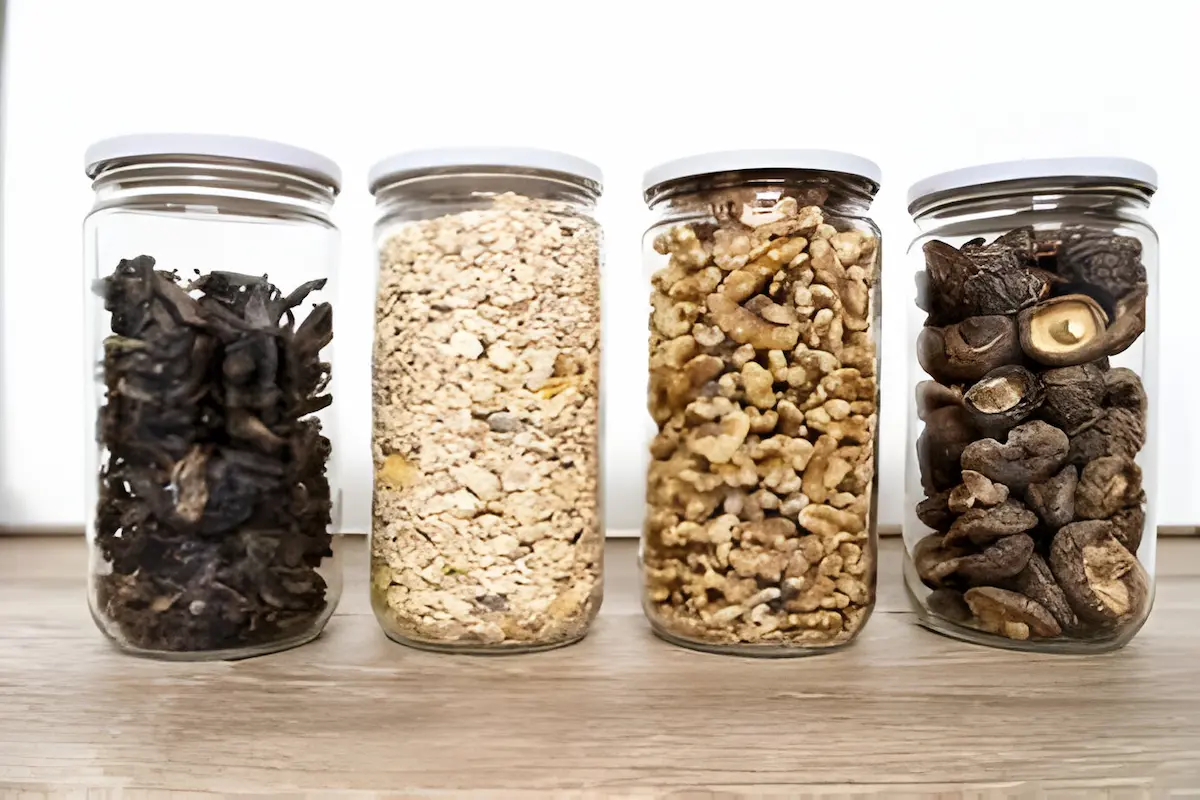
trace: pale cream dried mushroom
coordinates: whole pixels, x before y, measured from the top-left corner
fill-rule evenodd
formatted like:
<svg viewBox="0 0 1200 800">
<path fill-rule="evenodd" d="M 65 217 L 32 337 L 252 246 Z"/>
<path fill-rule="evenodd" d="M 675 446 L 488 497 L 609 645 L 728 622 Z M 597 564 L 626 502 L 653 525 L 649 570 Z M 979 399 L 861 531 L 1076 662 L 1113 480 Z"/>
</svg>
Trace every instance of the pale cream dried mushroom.
<svg viewBox="0 0 1200 800">
<path fill-rule="evenodd" d="M 1022 348 L 1028 356 L 1039 363 L 1049 366 L 1069 366 L 1092 361 L 1106 354 L 1104 338 L 1108 322 L 1107 314 L 1095 300 L 1082 293 L 1051 298 L 1021 312 L 1019 316 L 1020 339 Z"/>
</svg>

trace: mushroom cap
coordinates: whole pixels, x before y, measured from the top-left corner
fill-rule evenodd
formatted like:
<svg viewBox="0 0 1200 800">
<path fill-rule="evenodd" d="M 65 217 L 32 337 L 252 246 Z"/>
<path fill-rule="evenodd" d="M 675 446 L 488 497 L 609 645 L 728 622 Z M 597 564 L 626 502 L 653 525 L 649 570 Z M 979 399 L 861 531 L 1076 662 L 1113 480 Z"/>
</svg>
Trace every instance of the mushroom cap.
<svg viewBox="0 0 1200 800">
<path fill-rule="evenodd" d="M 1045 608 L 1065 631 L 1072 632 L 1080 629 L 1080 621 L 1068 602 L 1064 593 L 1056 581 L 1050 567 L 1042 556 L 1035 552 L 1031 556 L 1027 566 L 1006 586 L 1035 601 Z"/>
<path fill-rule="evenodd" d="M 1034 541 L 1028 534 L 1020 533 L 1001 538 L 988 545 L 980 552 L 957 559 L 955 573 L 966 580 L 970 585 L 979 586 L 994 584 L 1017 575 L 1026 565 L 1034 549 Z"/>
<path fill-rule="evenodd" d="M 1088 362 L 1106 354 L 1103 347 L 1097 348 L 1096 343 L 1103 339 L 1108 325 L 1108 316 L 1093 298 L 1083 294 L 1071 294 L 1047 299 L 1020 313 L 1019 320 L 1021 346 L 1028 356 L 1039 363 L 1049 366 L 1068 366 Z"/>
<path fill-rule="evenodd" d="M 987 586 L 970 589 L 964 595 L 964 599 L 974 615 L 985 629 L 1013 639 L 1023 640 L 1031 637 L 1046 638 L 1061 635 L 1062 628 L 1046 608 L 1025 595 L 999 588 Z"/>
<path fill-rule="evenodd" d="M 1135 556 L 1116 539 L 1114 523 L 1106 521 L 1084 521 L 1069 524 L 1060 529 L 1052 541 L 1049 562 L 1054 575 L 1072 607 L 1081 619 L 1103 627 L 1113 627 L 1136 620 L 1142 613 L 1149 599 L 1149 581 L 1145 570 Z"/>
<path fill-rule="evenodd" d="M 1021 366 L 1005 365 L 990 371 L 967 391 L 963 398 L 963 404 L 978 427 L 988 434 L 1003 432 L 1019 424 L 1043 403 L 1044 395 L 1041 382 L 1035 374 Z"/>
</svg>

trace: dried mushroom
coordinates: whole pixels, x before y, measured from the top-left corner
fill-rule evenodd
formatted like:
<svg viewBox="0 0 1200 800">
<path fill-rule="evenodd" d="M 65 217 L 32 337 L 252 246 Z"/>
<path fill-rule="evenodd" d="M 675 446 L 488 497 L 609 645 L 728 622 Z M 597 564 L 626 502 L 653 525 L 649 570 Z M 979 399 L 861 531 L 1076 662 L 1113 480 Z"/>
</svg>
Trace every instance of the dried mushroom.
<svg viewBox="0 0 1200 800">
<path fill-rule="evenodd" d="M 1137 504 L 1123 509 L 1114 514 L 1109 521 L 1113 526 L 1113 535 L 1131 552 L 1136 554 L 1142 541 L 1146 518 L 1146 513 L 1143 505 Z"/>
<path fill-rule="evenodd" d="M 1065 594 L 1057 583 L 1049 566 L 1043 557 L 1036 552 L 1031 555 L 1025 568 L 1012 579 L 1009 588 L 1037 602 L 1051 614 L 1064 631 L 1071 633 L 1079 629 L 1080 621 L 1068 602 Z"/>
<path fill-rule="evenodd" d="M 935 530 L 940 531 L 948 530 L 956 516 L 948 506 L 948 501 L 952 491 L 948 490 L 934 493 L 918 503 L 916 510 L 917 516 L 922 523 Z"/>
<path fill-rule="evenodd" d="M 987 245 L 971 241 L 958 250 L 941 241 L 931 241 L 924 245 L 928 276 L 925 287 L 924 307 L 935 321 L 945 319 L 952 321 L 971 316 L 1014 313 L 1038 301 L 1048 290 L 1047 283 L 1041 275 L 1023 268 L 1022 258 L 1006 242 Z"/>
<path fill-rule="evenodd" d="M 1070 439 L 1069 462 L 1081 466 L 1102 457 L 1111 456 L 1134 458 L 1146 443 L 1145 417 L 1127 409 L 1121 408 L 1107 408 L 1095 424 Z"/>
<path fill-rule="evenodd" d="M 917 342 L 917 355 L 921 366 L 930 376 L 943 383 L 951 383 L 977 380 L 996 368 L 1019 360 L 1021 356 L 1021 344 L 1015 319 L 1004 316 L 976 316 L 942 328 L 929 327 L 922 329 Z"/>
<path fill-rule="evenodd" d="M 971 423 L 969 414 L 960 406 L 946 406 L 929 414 L 917 443 L 918 458 L 926 490 L 934 492 L 951 488 L 959 483 L 961 476 L 960 460 L 964 450 L 979 435 Z"/>
<path fill-rule="evenodd" d="M 949 547 L 959 545 L 969 541 L 977 545 L 986 544 L 996 539 L 1024 532 L 1033 529 L 1038 523 L 1038 517 L 1018 500 L 1010 499 L 992 508 L 970 508 L 955 520 L 945 537 L 944 544 Z"/>
<path fill-rule="evenodd" d="M 1024 569 L 1034 549 L 1034 540 L 1023 532 L 995 540 L 980 552 L 956 559 L 955 574 L 965 579 L 974 586 L 994 584 L 1014 576 Z"/>
<path fill-rule="evenodd" d="M 983 630 L 1017 640 L 1026 640 L 1032 637 L 1047 638 L 1061 635 L 1062 628 L 1046 608 L 1025 595 L 994 587 L 978 587 L 968 590 L 964 595 L 964 599 Z"/>
<path fill-rule="evenodd" d="M 1109 230 L 1079 225 L 1062 227 L 1057 264 L 1061 273 L 1071 279 L 1100 286 L 1117 296 L 1129 291 L 1137 285 L 1145 283 L 1147 278 L 1146 270 L 1141 261 L 1142 245 L 1138 238 L 1112 234 Z"/>
<path fill-rule="evenodd" d="M 1081 472 L 1075 496 L 1075 512 L 1081 519 L 1108 519 L 1124 508 L 1141 504 L 1144 498 L 1141 468 L 1129 458 L 1109 456 L 1096 459 L 1086 464 Z"/>
<path fill-rule="evenodd" d="M 945 546 L 943 534 L 934 533 L 927 536 L 918 541 L 912 552 L 913 563 L 918 575 L 925 584 L 931 588 L 939 588 L 957 569 L 961 558 L 968 552 L 961 548 Z"/>
<path fill-rule="evenodd" d="M 1008 487 L 992 481 L 980 473 L 970 470 L 963 470 L 962 475 L 963 483 L 952 489 L 946 503 L 951 511 L 960 515 L 970 509 L 995 506 L 1005 501 L 1009 495 Z"/>
<path fill-rule="evenodd" d="M 1132 553 L 1116 538 L 1113 524 L 1106 521 L 1083 521 L 1064 526 L 1055 536 L 1052 543 L 1049 562 L 1053 573 L 1073 609 L 1084 621 L 1103 627 L 1113 627 L 1138 618 L 1149 597 L 1149 581 L 1145 570 Z"/>
<path fill-rule="evenodd" d="M 1042 404 L 1044 396 L 1041 382 L 1035 374 L 1020 366 L 1006 365 L 992 370 L 970 388 L 963 397 L 963 404 L 977 427 L 982 431 L 990 435 L 1001 433 L 1017 425 L 1031 414 Z"/>
<path fill-rule="evenodd" d="M 1046 419 L 1069 435 L 1074 435 L 1100 418 L 1106 393 L 1106 374 L 1093 363 L 1084 364 L 1043 371 L 1041 381 L 1046 394 L 1042 412 Z"/>
<path fill-rule="evenodd" d="M 962 592 L 954 589 L 946 588 L 940 588 L 932 591 L 926 599 L 926 604 L 931 611 L 940 616 L 954 622 L 965 623 L 971 619 L 972 613 L 964 599 Z"/>
<path fill-rule="evenodd" d="M 1114 368 L 1102 374 L 1105 387 L 1105 405 L 1115 408 L 1122 408 L 1133 412 L 1139 416 L 1145 416 L 1148 406 L 1148 400 L 1141 380 L 1137 374 L 1128 368 Z"/>
<path fill-rule="evenodd" d="M 918 418 L 924 422 L 931 413 L 941 408 L 949 406 L 962 406 L 963 392 L 957 387 L 949 387 L 932 380 L 918 382 L 916 389 L 916 401 Z"/>
<path fill-rule="evenodd" d="M 1005 484 L 1012 490 L 1022 490 L 1032 483 L 1044 481 L 1059 470 L 1065 462 L 1070 444 L 1068 437 L 1060 430 L 1042 421 L 1035 420 L 1011 429 L 1004 444 L 994 439 L 984 439 L 972 442 L 962 450 L 961 460 L 962 468 L 977 471 L 994 481 Z"/>
<path fill-rule="evenodd" d="M 1041 364 L 1052 366 L 1068 366 L 1092 361 L 1106 354 L 1105 333 L 1109 319 L 1099 304 L 1091 297 L 1080 293 L 1051 298 L 1021 312 L 1019 317 L 1020 343 L 1026 355 Z"/>
<path fill-rule="evenodd" d="M 1069 464 L 1056 474 L 1044 481 L 1032 483 L 1025 490 L 1025 502 L 1038 516 L 1048 528 L 1055 530 L 1075 520 L 1075 496 L 1078 483 L 1078 468 Z"/>
<path fill-rule="evenodd" d="M 1145 330 L 1148 287 L 1144 284 L 1131 289 L 1127 294 L 1121 296 L 1117 301 L 1112 324 L 1106 332 L 1104 355 L 1112 356 L 1123 352 L 1135 342 Z"/>
</svg>

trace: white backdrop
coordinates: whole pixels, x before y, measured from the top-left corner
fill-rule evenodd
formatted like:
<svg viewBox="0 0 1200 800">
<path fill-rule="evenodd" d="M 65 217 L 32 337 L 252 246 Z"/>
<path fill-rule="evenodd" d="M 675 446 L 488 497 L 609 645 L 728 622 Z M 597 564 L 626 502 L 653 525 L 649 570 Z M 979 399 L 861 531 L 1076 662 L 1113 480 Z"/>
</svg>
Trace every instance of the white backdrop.
<svg viewBox="0 0 1200 800">
<path fill-rule="evenodd" d="M 369 365 L 372 301 L 371 202 L 364 180 L 370 162 L 393 151 L 420 146 L 489 143 L 553 147 L 595 160 L 606 172 L 606 372 L 608 513 L 612 527 L 636 528 L 640 515 L 645 329 L 639 238 L 647 218 L 640 197 L 640 173 L 656 161 L 710 149 L 771 146 L 822 147 L 854 151 L 880 162 L 885 176 L 874 213 L 885 234 L 885 349 L 881 511 L 884 525 L 900 522 L 904 436 L 905 302 L 912 277 L 902 255 L 913 232 L 904 205 L 908 184 L 930 173 L 981 161 L 1070 154 L 1124 154 L 1156 165 L 1163 185 L 1152 212 L 1163 241 L 1162 525 L 1200 524 L 1192 456 L 1200 446 L 1200 426 L 1194 419 L 1198 269 L 1192 237 L 1200 189 L 1196 102 L 1198 4 L 1189 0 L 989 2 L 886 0 L 878 2 L 551 2 L 305 2 L 301 0 L 9 0 L 4 263 L 0 284 L 0 526 L 61 528 L 80 526 L 84 513 L 80 475 L 85 429 L 82 409 L 80 222 L 91 201 L 81 156 L 89 141 L 113 134 L 150 130 L 240 133 L 279 139 L 324 152 L 342 164 L 347 179 L 335 213 L 344 234 L 337 373 L 348 530 L 365 530 L 369 521 Z"/>
</svg>

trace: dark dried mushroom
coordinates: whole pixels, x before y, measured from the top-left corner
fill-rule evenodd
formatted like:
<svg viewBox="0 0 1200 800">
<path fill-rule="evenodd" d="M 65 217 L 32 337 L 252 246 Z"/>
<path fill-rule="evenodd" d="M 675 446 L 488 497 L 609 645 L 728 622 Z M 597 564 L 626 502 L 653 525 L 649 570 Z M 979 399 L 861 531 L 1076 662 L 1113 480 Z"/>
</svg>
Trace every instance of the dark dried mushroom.
<svg viewBox="0 0 1200 800">
<path fill-rule="evenodd" d="M 1004 316 L 976 316 L 942 328 L 927 327 L 922 330 L 917 340 L 917 355 L 922 368 L 932 377 L 945 384 L 977 380 L 997 367 L 1021 360 L 1021 347 L 1015 319 Z"/>
<path fill-rule="evenodd" d="M 1025 491 L 1025 502 L 1039 517 L 1048 528 L 1055 530 L 1073 521 L 1075 517 L 1075 495 L 1078 482 L 1078 469 L 1073 465 L 1068 464 L 1061 471 L 1044 481 L 1030 484 Z"/>
<path fill-rule="evenodd" d="M 964 599 L 973 613 L 981 629 L 1015 640 L 1026 640 L 1030 638 L 1047 638 L 1059 636 L 1062 631 L 1059 624 L 1046 608 L 1025 595 L 989 586 L 970 589 L 964 595 Z"/>
<path fill-rule="evenodd" d="M 1020 344 L 1026 355 L 1041 364 L 1049 366 L 1068 366 L 1088 362 L 1106 354 L 1105 334 L 1108 323 L 1107 315 L 1097 302 L 1087 295 L 1074 294 L 1051 298 L 1021 312 L 1019 316 Z"/>
<path fill-rule="evenodd" d="M 955 574 L 965 579 L 973 586 L 996 584 L 1014 576 L 1024 569 L 1034 549 L 1034 541 L 1028 534 L 1020 533 L 998 539 L 984 548 L 981 552 L 956 559 Z"/>
<path fill-rule="evenodd" d="M 992 481 L 980 473 L 970 470 L 963 470 L 962 475 L 963 483 L 953 489 L 950 493 L 947 503 L 949 510 L 957 514 L 963 513 L 970 509 L 995 506 L 1005 501 L 1009 495 L 1008 487 Z"/>
<path fill-rule="evenodd" d="M 1149 598 L 1149 582 L 1145 570 L 1135 557 L 1115 536 L 1113 523 L 1105 521 L 1084 521 L 1070 524 L 1060 529 L 1052 543 L 1049 561 L 1053 573 L 1073 609 L 1082 620 L 1104 627 L 1115 627 L 1134 621 L 1141 615 Z"/>
<path fill-rule="evenodd" d="M 953 622 L 964 623 L 970 620 L 972 614 L 963 597 L 962 592 L 948 588 L 940 588 L 931 592 L 926 599 L 926 606 L 934 613 Z"/>
<path fill-rule="evenodd" d="M 1112 356 L 1121 353 L 1134 343 L 1145 330 L 1146 312 L 1146 305 L 1148 294 L 1148 287 L 1144 284 L 1132 289 L 1117 301 L 1113 322 L 1106 332 L 1105 339 L 1104 355 Z"/>
<path fill-rule="evenodd" d="M 1140 504 L 1120 510 L 1109 520 L 1113 526 L 1113 535 L 1132 553 L 1136 554 L 1142 541 L 1146 518 L 1145 508 Z"/>
<path fill-rule="evenodd" d="M 1033 265 L 1036 261 L 1039 251 L 1039 242 L 1032 226 L 1024 226 L 1009 231 L 1001 235 L 994 240 L 991 246 L 996 247 L 1003 247 L 1014 253 L 1026 266 Z"/>
<path fill-rule="evenodd" d="M 1051 614 L 1065 632 L 1071 633 L 1081 628 L 1079 619 L 1070 606 L 1064 593 L 1057 583 L 1049 566 L 1042 556 L 1035 552 L 1031 556 L 1025 568 L 1013 579 L 1008 587 L 1037 602 Z"/>
<path fill-rule="evenodd" d="M 1133 459 L 1146 443 L 1146 428 L 1143 416 L 1124 408 L 1107 408 L 1095 424 L 1071 438 L 1069 462 L 1081 466 L 1104 456 L 1119 456 Z"/>
<path fill-rule="evenodd" d="M 917 504 L 916 509 L 917 517 L 922 523 L 935 530 L 940 531 L 948 530 L 954 519 L 954 515 L 948 507 L 948 499 L 951 493 L 947 490 L 934 493 Z"/>
<path fill-rule="evenodd" d="M 1112 407 L 1128 409 L 1140 416 L 1145 415 L 1148 406 L 1147 397 L 1141 379 L 1133 370 L 1126 368 L 1114 368 L 1103 374 L 1103 380 L 1106 388 L 1105 405 Z"/>
<path fill-rule="evenodd" d="M 1116 235 L 1107 230 L 1078 225 L 1062 227 L 1058 261 L 1059 271 L 1070 278 L 1104 287 L 1115 295 L 1124 294 L 1138 284 L 1145 283 L 1147 278 L 1146 270 L 1141 261 L 1142 251 L 1141 241 L 1133 237 Z"/>
<path fill-rule="evenodd" d="M 1144 498 L 1141 468 L 1131 459 L 1114 456 L 1097 458 L 1085 465 L 1081 473 L 1075 495 L 1075 514 L 1082 519 L 1107 519 L 1123 508 L 1140 504 Z"/>
<path fill-rule="evenodd" d="M 1023 268 L 1029 264 L 1028 248 L 1014 237 L 987 244 L 982 240 L 971 240 L 957 250 L 944 242 L 932 241 L 924 245 L 927 269 L 925 296 L 919 299 L 919 304 L 929 312 L 932 320 L 956 320 L 975 315 L 1010 314 L 1036 302 L 1048 292 L 1047 282 L 1041 275 Z"/>
<path fill-rule="evenodd" d="M 972 442 L 962 451 L 961 462 L 962 468 L 978 471 L 992 480 L 1005 484 L 1012 490 L 1022 490 L 1032 483 L 1043 481 L 1056 473 L 1065 463 L 1070 443 L 1068 437 L 1060 430 L 1040 420 L 1023 423 L 1009 431 L 1005 444 L 990 438 Z"/>
<path fill-rule="evenodd" d="M 963 290 L 966 281 L 974 271 L 973 265 L 952 246 L 942 241 L 934 240 L 922 245 L 927 269 L 922 273 L 918 273 L 918 290 L 917 305 L 929 314 L 928 324 L 942 325 L 959 320 L 970 315 L 965 302 Z"/>
<path fill-rule="evenodd" d="M 943 542 L 943 534 L 935 533 L 927 536 L 918 541 L 913 550 L 912 557 L 914 566 L 923 583 L 931 588 L 939 588 L 957 569 L 960 558 L 966 555 L 966 551 L 956 547 L 946 547 Z"/>
<path fill-rule="evenodd" d="M 1047 370 L 1040 375 L 1045 396 L 1041 414 L 1050 422 L 1071 436 L 1086 428 L 1100 418 L 1106 392 L 1106 375 L 1093 363 L 1079 365 Z"/>
<path fill-rule="evenodd" d="M 949 387 L 932 380 L 925 380 L 918 383 L 916 389 L 916 399 L 918 418 L 923 421 L 927 419 L 930 413 L 946 406 L 961 406 L 964 393 L 957 387 Z"/>
<path fill-rule="evenodd" d="M 992 370 L 970 388 L 964 395 L 963 404 L 978 428 L 989 435 L 994 435 L 1012 428 L 1030 415 L 1042 404 L 1044 397 L 1041 382 L 1037 376 L 1022 366 L 1006 365 Z"/>
<path fill-rule="evenodd" d="M 965 448 L 976 439 L 978 432 L 971 426 L 969 415 L 961 406 L 946 406 L 929 414 L 925 422 L 924 428 L 917 441 L 918 460 L 921 470 L 922 482 L 927 491 L 934 492 L 950 489 L 959 483 L 961 475 L 960 460 Z"/>
<path fill-rule="evenodd" d="M 1038 523 L 1038 517 L 1018 500 L 1011 498 L 992 508 L 971 508 L 956 519 L 944 538 L 945 546 L 961 545 L 968 541 L 978 545 L 982 545 L 1002 537 L 1010 536 L 1033 529 Z"/>
</svg>

